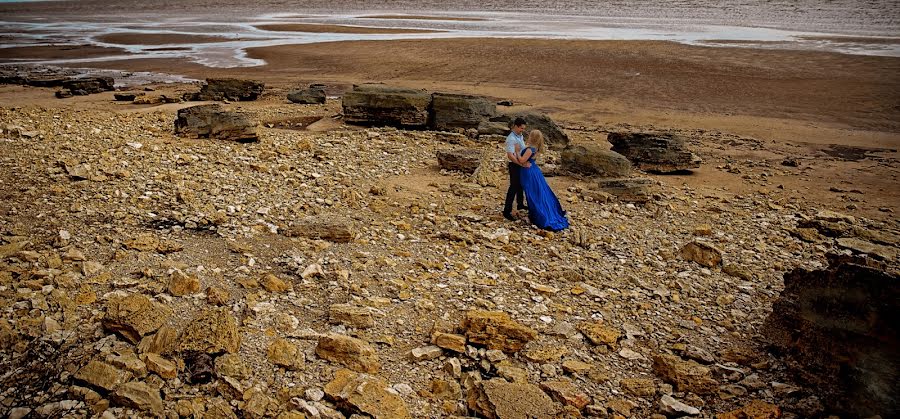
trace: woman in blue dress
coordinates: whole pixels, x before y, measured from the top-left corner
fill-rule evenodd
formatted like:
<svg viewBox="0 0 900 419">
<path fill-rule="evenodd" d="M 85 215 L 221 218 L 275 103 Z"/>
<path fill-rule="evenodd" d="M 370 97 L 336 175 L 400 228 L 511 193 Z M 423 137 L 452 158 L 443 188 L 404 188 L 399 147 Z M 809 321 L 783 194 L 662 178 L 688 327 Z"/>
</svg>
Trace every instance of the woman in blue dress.
<svg viewBox="0 0 900 419">
<path fill-rule="evenodd" d="M 544 150 L 544 135 L 538 130 L 533 130 L 528 137 L 525 150 L 519 151 L 519 163 L 523 165 L 526 161 L 530 163 L 529 167 L 520 169 L 521 182 L 528 202 L 528 215 L 531 223 L 542 229 L 553 231 L 562 230 L 570 226 L 559 201 L 547 183 L 541 170 L 535 162 L 536 155 Z"/>
</svg>

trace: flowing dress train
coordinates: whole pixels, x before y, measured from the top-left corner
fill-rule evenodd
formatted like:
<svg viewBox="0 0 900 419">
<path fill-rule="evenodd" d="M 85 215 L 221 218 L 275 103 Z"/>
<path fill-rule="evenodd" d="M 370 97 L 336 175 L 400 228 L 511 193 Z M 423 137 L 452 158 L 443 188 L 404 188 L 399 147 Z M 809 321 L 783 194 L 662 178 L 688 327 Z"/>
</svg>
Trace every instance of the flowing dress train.
<svg viewBox="0 0 900 419">
<path fill-rule="evenodd" d="M 530 167 L 521 169 L 520 175 L 522 184 L 528 203 L 528 214 L 530 222 L 542 229 L 553 231 L 559 231 L 567 228 L 569 223 L 558 199 L 547 183 L 543 174 L 533 157 L 537 152 L 533 147 L 529 147 L 532 151 L 532 158 L 529 159 Z"/>
</svg>

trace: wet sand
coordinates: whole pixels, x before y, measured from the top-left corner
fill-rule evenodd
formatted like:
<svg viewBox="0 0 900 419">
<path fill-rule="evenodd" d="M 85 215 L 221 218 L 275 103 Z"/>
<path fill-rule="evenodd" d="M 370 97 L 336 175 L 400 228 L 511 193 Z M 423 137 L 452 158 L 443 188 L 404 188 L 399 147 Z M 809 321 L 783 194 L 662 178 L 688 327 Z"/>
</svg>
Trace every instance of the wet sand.
<svg viewBox="0 0 900 419">
<path fill-rule="evenodd" d="M 95 39 L 101 42 L 105 43 L 125 45 L 155 45 L 178 44 L 217 43 L 218 42 L 235 41 L 240 39 L 233 39 L 224 37 L 201 35 L 167 34 L 125 33 L 115 33 L 96 37 Z"/>
<path fill-rule="evenodd" d="M 441 16 L 408 15 L 368 15 L 364 16 L 359 16 L 358 19 L 386 19 L 409 20 L 422 20 L 445 21 L 477 22 L 481 21 L 485 21 L 488 19 L 476 18 Z"/>
<path fill-rule="evenodd" d="M 318 33 L 366 34 L 404 34 L 427 33 L 439 33 L 443 31 L 431 30 L 409 29 L 365 27 L 361 27 L 337 25 L 297 24 L 271 24 L 267 25 L 256 25 L 255 27 L 262 30 L 273 31 L 295 32 Z"/>
<path fill-rule="evenodd" d="M 0 63 L 7 63 L 14 59 L 25 59 L 42 60 L 65 59 L 94 58 L 127 54 L 125 50 L 118 48 L 89 45 L 52 45 L 50 46 L 37 46 L 15 47 L 0 49 Z"/>
</svg>

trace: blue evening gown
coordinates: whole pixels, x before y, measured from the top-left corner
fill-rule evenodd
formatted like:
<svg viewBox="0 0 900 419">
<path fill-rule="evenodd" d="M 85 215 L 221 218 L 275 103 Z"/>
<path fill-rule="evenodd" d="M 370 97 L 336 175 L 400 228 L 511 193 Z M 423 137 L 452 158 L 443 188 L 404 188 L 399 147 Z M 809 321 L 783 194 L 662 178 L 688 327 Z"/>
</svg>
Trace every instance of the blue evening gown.
<svg viewBox="0 0 900 419">
<path fill-rule="evenodd" d="M 558 199 L 547 183 L 543 174 L 533 157 L 536 153 L 535 148 L 529 147 L 532 151 L 532 156 L 528 161 L 532 164 L 527 168 L 521 168 L 521 181 L 528 203 L 528 213 L 530 222 L 542 229 L 556 231 L 566 229 L 569 225 L 568 221 Z"/>
</svg>

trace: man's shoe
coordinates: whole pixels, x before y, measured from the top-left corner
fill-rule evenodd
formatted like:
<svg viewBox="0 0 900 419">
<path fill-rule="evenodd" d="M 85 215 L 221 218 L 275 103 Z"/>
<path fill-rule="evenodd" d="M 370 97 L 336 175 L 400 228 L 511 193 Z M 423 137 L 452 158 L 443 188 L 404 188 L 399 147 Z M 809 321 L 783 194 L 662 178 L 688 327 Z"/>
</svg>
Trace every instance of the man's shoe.
<svg viewBox="0 0 900 419">
<path fill-rule="evenodd" d="M 529 209 L 530 208 L 526 205 L 524 206 L 519 206 L 517 209 L 520 211 L 525 210 L 523 211 L 528 211 Z"/>
<path fill-rule="evenodd" d="M 505 219 L 512 221 L 516 221 L 516 218 L 510 213 L 508 213 L 504 212 L 503 215 Z"/>
</svg>

